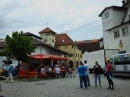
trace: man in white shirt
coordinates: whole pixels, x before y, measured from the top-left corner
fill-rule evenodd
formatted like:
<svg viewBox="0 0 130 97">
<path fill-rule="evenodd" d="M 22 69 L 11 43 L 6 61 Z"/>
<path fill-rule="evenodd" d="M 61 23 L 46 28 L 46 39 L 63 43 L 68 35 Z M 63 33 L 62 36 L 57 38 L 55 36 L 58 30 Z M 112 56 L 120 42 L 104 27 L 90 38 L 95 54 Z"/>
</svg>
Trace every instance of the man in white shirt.
<svg viewBox="0 0 130 97">
<path fill-rule="evenodd" d="M 57 79 L 60 74 L 60 68 L 57 66 L 56 65 L 55 72 L 57 77 Z"/>
<path fill-rule="evenodd" d="M 42 73 L 40 74 L 45 74 L 45 70 L 44 66 L 42 66 L 40 72 Z"/>
<path fill-rule="evenodd" d="M 84 60 L 84 65 L 87 69 L 86 74 L 87 82 L 88 86 L 90 86 L 89 73 L 89 67 L 86 60 Z"/>
</svg>

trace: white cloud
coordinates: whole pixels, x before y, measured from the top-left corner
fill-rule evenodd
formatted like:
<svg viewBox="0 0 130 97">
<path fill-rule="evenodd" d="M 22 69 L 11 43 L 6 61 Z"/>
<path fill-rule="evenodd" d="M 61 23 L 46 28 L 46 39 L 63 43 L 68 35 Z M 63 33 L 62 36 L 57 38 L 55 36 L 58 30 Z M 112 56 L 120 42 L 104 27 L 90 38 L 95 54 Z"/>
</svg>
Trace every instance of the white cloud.
<svg viewBox="0 0 130 97">
<path fill-rule="evenodd" d="M 47 22 L 48 24 L 48 26 L 53 30 L 58 33 L 64 32 L 78 27 L 88 24 L 96 20 L 100 19 L 100 17 L 98 16 L 100 13 L 105 7 L 114 5 L 121 6 L 121 0 L 0 0 L 0 38 L 5 38 L 6 34 L 12 35 L 12 31 L 18 31 L 22 30 L 25 32 L 29 32 L 39 35 L 38 32 L 42 30 L 47 27 Z M 73 40 L 93 39 L 102 37 L 102 26 L 101 21 L 99 21 L 93 24 L 67 33 Z"/>
</svg>

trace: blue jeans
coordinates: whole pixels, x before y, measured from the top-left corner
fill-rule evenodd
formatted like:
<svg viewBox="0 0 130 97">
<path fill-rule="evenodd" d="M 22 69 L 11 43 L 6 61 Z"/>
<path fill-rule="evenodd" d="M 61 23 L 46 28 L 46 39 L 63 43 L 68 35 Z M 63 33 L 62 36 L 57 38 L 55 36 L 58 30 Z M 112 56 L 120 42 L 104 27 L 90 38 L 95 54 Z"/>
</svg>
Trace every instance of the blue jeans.
<svg viewBox="0 0 130 97">
<path fill-rule="evenodd" d="M 87 83 L 88 86 L 90 86 L 90 84 L 89 75 L 86 75 Z"/>
<path fill-rule="evenodd" d="M 82 76 L 78 77 L 80 78 L 80 88 L 83 88 L 83 84 L 84 82 L 84 87 L 87 88 L 87 81 L 86 76 Z"/>
<path fill-rule="evenodd" d="M 97 85 L 97 77 L 99 81 L 99 85 L 101 85 L 101 79 L 100 74 L 95 74 L 95 85 Z"/>
</svg>

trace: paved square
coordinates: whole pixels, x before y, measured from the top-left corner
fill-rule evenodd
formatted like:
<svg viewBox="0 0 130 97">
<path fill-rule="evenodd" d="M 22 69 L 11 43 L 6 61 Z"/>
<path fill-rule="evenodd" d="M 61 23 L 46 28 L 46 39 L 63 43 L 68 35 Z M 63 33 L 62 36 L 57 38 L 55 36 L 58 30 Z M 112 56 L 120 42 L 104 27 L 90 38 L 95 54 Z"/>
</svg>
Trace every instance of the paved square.
<svg viewBox="0 0 130 97">
<path fill-rule="evenodd" d="M 78 74 L 75 74 L 76 77 L 69 78 L 71 77 L 65 78 L 51 79 L 35 81 L 31 81 L 14 79 L 14 83 L 9 83 L 11 82 L 6 83 L 5 80 L 0 80 L 1 88 L 2 86 L 2 91 L 0 91 L 0 95 L 2 95 L 5 97 L 129 97 L 130 93 L 130 79 L 120 78 L 114 78 L 113 80 L 115 85 L 115 89 L 113 90 L 107 90 L 106 87 L 108 87 L 107 79 L 102 75 L 101 77 L 102 85 L 101 87 L 95 87 L 94 80 L 94 78 L 92 74 L 90 74 L 90 78 L 91 86 L 86 89 L 80 89 L 79 86 L 79 79 Z"/>
</svg>

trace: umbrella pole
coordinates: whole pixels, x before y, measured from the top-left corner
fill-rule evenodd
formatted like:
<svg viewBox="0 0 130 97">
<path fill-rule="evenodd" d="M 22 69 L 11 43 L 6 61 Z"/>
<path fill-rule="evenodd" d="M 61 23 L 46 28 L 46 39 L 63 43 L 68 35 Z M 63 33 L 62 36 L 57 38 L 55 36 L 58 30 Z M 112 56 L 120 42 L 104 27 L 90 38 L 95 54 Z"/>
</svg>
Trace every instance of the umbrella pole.
<svg viewBox="0 0 130 97">
<path fill-rule="evenodd" d="M 43 66 L 43 59 L 41 59 L 40 62 L 40 66 Z"/>
</svg>

